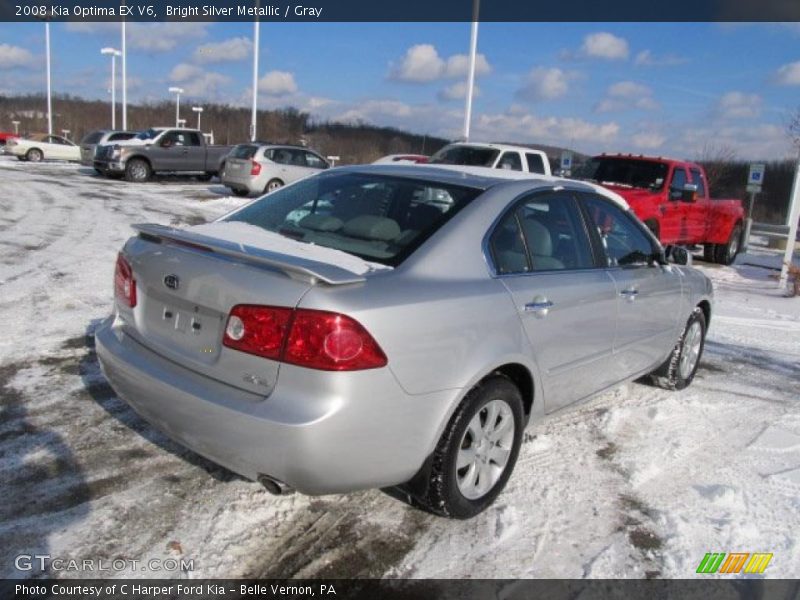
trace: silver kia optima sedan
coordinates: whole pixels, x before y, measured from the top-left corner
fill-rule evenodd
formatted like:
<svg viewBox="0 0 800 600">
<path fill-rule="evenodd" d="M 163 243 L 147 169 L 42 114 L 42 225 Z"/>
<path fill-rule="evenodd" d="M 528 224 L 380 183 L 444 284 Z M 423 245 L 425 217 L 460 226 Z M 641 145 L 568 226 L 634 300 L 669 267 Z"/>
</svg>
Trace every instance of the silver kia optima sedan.
<svg viewBox="0 0 800 600">
<path fill-rule="evenodd" d="M 114 314 L 96 331 L 97 351 L 104 373 L 117 393 L 158 429 L 201 454 L 279 494 L 293 488 L 309 495 L 378 487 L 390 488 L 394 495 L 440 515 L 467 519 L 488 507 L 505 486 L 518 456 L 524 428 L 545 415 L 618 384 L 647 375 L 662 386 L 678 390 L 691 383 L 700 359 L 711 310 L 712 286 L 702 273 L 667 260 L 663 249 L 617 195 L 589 184 L 548 177 L 517 179 L 492 170 L 384 165 L 334 169 L 300 181 L 258 199 L 212 223 L 183 229 L 141 224 L 116 259 Z"/>
</svg>

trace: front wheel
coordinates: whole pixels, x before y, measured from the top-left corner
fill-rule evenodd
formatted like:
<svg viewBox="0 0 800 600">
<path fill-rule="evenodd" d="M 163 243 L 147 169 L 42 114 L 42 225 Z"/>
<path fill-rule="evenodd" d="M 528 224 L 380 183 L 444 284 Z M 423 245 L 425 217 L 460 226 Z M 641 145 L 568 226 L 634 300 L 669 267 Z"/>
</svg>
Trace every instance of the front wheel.
<svg viewBox="0 0 800 600">
<path fill-rule="evenodd" d="M 153 173 L 150 166 L 144 159 L 132 159 L 127 162 L 125 169 L 125 179 L 130 182 L 140 183 L 148 181 Z"/>
<path fill-rule="evenodd" d="M 742 228 L 741 224 L 737 223 L 734 227 L 726 244 L 720 244 L 715 247 L 715 261 L 720 264 L 729 265 L 733 263 L 741 248 Z"/>
<path fill-rule="evenodd" d="M 679 339 L 668 358 L 650 377 L 655 384 L 668 390 L 680 390 L 685 388 L 692 382 L 698 367 L 704 346 L 706 330 L 706 321 L 704 313 L 700 307 L 696 307 L 692 313 Z"/>
<path fill-rule="evenodd" d="M 30 150 L 26 154 L 26 159 L 31 162 L 39 162 L 43 160 L 43 154 L 41 150 L 35 148 Z"/>
<path fill-rule="evenodd" d="M 471 518 L 489 507 L 504 488 L 514 468 L 521 445 L 524 422 L 523 402 L 519 390 L 507 377 L 495 375 L 481 383 L 466 396 L 451 418 L 436 447 L 428 479 L 427 491 L 424 496 L 412 498 L 412 503 L 435 514 L 461 519 Z"/>
</svg>

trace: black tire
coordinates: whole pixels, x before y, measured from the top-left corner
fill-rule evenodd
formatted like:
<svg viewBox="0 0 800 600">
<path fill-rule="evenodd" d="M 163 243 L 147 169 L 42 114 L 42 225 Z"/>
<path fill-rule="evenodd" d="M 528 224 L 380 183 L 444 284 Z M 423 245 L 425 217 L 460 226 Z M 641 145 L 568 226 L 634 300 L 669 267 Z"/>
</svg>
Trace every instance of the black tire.
<svg viewBox="0 0 800 600">
<path fill-rule="evenodd" d="M 105 173 L 102 169 L 95 167 L 94 168 L 95 173 L 102 176 L 106 174 Z"/>
<path fill-rule="evenodd" d="M 681 390 L 690 385 L 695 375 L 701 359 L 705 341 L 706 331 L 706 321 L 704 313 L 700 307 L 696 307 L 692 313 L 676 344 L 667 360 L 655 371 L 650 375 L 651 381 L 657 386 L 670 390 Z M 700 340 L 698 352 L 693 366 L 689 372 L 682 372 L 682 360 L 689 349 L 687 345 L 687 335 L 695 323 L 699 323 L 700 331 Z"/>
<path fill-rule="evenodd" d="M 404 499 L 408 500 L 412 505 L 437 515 L 460 519 L 468 519 L 482 512 L 492 504 L 505 486 L 512 472 L 518 456 L 523 436 L 524 420 L 523 402 L 519 389 L 505 376 L 493 375 L 471 390 L 453 414 L 436 447 L 431 463 L 425 493 L 420 496 L 406 495 Z M 500 477 L 485 494 L 475 499 L 469 499 L 460 491 L 458 483 L 457 457 L 465 438 L 470 421 L 493 400 L 501 400 L 510 407 L 514 423 L 513 441 L 507 461 Z"/>
<path fill-rule="evenodd" d="M 232 193 L 236 196 L 239 197 L 245 197 L 249 195 L 249 191 L 244 189 L 231 188 Z"/>
<path fill-rule="evenodd" d="M 36 148 L 31 148 L 33 149 L 28 150 L 25 156 L 26 160 L 33 162 L 38 162 L 42 161 L 44 157 L 42 151 Z"/>
<path fill-rule="evenodd" d="M 742 240 L 742 227 L 741 223 L 737 223 L 734 227 L 726 244 L 717 244 L 715 250 L 715 262 L 725 265 L 729 265 L 733 263 L 741 248 Z"/>
<path fill-rule="evenodd" d="M 147 182 L 152 177 L 152 170 L 149 163 L 146 160 L 138 158 L 134 158 L 127 161 L 125 169 L 125 179 L 130 182 L 139 183 Z"/>
<path fill-rule="evenodd" d="M 266 194 L 274 191 L 284 186 L 284 182 L 279 179 L 275 178 L 269 181 L 265 187 L 264 192 Z"/>
<path fill-rule="evenodd" d="M 711 263 L 716 262 L 715 255 L 716 257 L 716 244 L 707 243 L 703 245 L 703 253 L 704 261 Z"/>
<path fill-rule="evenodd" d="M 196 177 L 198 181 L 203 182 L 207 182 L 211 180 L 213 178 L 214 174 L 210 172 L 205 173 Z"/>
<path fill-rule="evenodd" d="M 17 158 L 20 161 L 25 161 L 27 160 L 25 156 L 18 155 Z"/>
</svg>

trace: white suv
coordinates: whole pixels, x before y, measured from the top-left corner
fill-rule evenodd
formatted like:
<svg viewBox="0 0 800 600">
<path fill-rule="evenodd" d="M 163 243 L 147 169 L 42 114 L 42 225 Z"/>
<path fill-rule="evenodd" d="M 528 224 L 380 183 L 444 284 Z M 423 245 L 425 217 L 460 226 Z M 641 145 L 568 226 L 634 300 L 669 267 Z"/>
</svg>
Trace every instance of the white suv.
<svg viewBox="0 0 800 600">
<path fill-rule="evenodd" d="M 460 142 L 447 145 L 434 154 L 429 160 L 427 164 L 450 165 L 456 165 L 502 169 L 548 175 L 552 175 L 548 158 L 543 151 L 520 146 L 486 143 L 472 143 Z"/>
<path fill-rule="evenodd" d="M 318 154 L 303 147 L 269 144 L 255 142 L 237 145 L 226 157 L 221 177 L 222 184 L 229 187 L 235 195 L 242 196 L 268 193 L 296 180 L 329 168 L 329 163 Z"/>
</svg>

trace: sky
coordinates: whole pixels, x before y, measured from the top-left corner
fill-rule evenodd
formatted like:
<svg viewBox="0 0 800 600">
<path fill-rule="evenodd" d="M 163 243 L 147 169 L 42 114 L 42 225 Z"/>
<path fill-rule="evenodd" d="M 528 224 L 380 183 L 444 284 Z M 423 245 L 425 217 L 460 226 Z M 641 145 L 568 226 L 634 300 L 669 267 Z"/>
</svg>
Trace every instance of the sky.
<svg viewBox="0 0 800 600">
<path fill-rule="evenodd" d="M 792 154 L 785 126 L 790 114 L 800 107 L 800 24 L 642 23 L 480 23 L 478 40 L 477 89 L 473 112 L 471 140 L 561 145 L 583 152 L 626 152 L 694 158 L 732 148 L 740 159 L 779 159 Z M 265 108 L 294 106 L 318 119 L 361 121 L 454 139 L 462 136 L 470 23 L 262 23 L 259 58 L 259 106 Z M 184 87 L 186 103 L 223 102 L 249 106 L 252 86 L 252 23 L 129 23 L 128 28 L 128 93 L 130 102 L 170 99 L 169 86 Z M 54 23 L 51 27 L 53 92 L 110 99 L 110 57 L 99 54 L 102 46 L 120 46 L 119 23 Z M 0 23 L 0 93 L 45 92 L 44 25 L 37 23 Z M 0 129 L 9 129 L 8 117 L 0 114 Z"/>
</svg>

